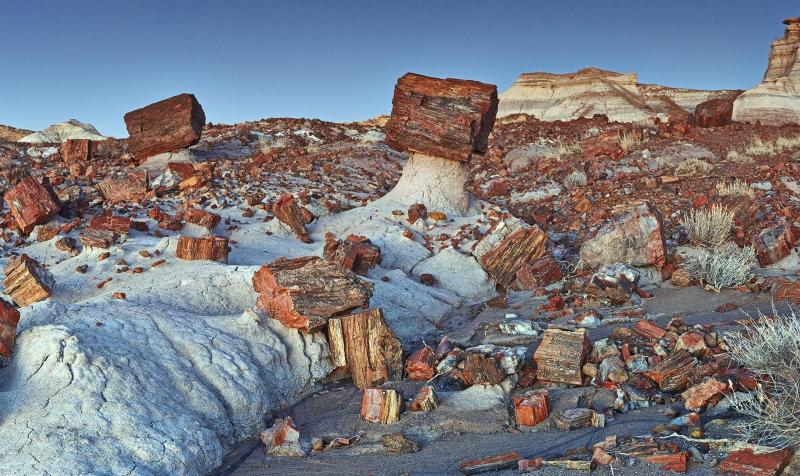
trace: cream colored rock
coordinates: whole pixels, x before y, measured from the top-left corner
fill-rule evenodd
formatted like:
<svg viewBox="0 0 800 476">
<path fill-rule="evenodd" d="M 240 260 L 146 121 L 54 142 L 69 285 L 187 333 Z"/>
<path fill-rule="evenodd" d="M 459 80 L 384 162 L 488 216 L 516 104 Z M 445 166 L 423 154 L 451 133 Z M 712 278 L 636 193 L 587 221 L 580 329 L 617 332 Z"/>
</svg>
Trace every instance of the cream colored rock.
<svg viewBox="0 0 800 476">
<path fill-rule="evenodd" d="M 753 88 L 742 93 L 734 102 L 732 118 L 733 121 L 754 123 L 759 122 L 766 125 L 778 125 L 792 123 L 800 123 L 800 66 L 797 62 L 800 57 L 800 18 L 794 18 L 783 21 L 787 25 L 783 37 L 777 39 L 772 42 L 767 69 L 763 81 Z"/>
<path fill-rule="evenodd" d="M 65 122 L 52 125 L 42 131 L 32 133 L 19 139 L 18 142 L 29 143 L 62 143 L 69 139 L 78 139 L 105 140 L 107 138 L 99 133 L 95 127 L 90 124 L 81 122 L 74 119 L 71 119 Z"/>
</svg>

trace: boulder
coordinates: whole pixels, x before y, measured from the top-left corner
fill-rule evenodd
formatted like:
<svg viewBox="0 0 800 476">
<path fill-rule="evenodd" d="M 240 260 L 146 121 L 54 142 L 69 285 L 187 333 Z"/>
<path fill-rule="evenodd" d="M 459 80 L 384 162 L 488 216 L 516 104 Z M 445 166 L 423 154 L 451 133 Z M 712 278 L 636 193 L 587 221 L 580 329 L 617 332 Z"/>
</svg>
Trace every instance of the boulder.
<svg viewBox="0 0 800 476">
<path fill-rule="evenodd" d="M 130 150 L 140 163 L 151 156 L 166 152 L 173 151 L 196 144 L 200 139 L 205 120 L 204 111 L 194 95 L 184 93 L 149 105 L 127 113 L 124 118 L 129 135 L 128 144 Z"/>
<path fill-rule="evenodd" d="M 112 177 L 106 179 L 97 184 L 97 189 L 106 201 L 113 204 L 125 201 L 142 201 L 147 193 L 149 189 L 147 174 L 142 172 L 130 172 L 125 174 Z"/>
<path fill-rule="evenodd" d="M 735 98 L 718 98 L 699 103 L 695 109 L 693 119 L 696 126 L 705 128 L 725 126 L 732 122 L 733 106 Z"/>
<path fill-rule="evenodd" d="M 635 266 L 646 266 L 650 265 L 661 266 L 665 263 L 665 250 L 666 246 L 661 216 L 656 207 L 648 202 L 638 202 L 621 206 L 612 210 L 613 217 L 611 221 L 600 228 L 596 235 L 581 246 L 580 257 L 583 263 L 591 267 L 597 268 L 607 264 L 623 263 Z"/>
<path fill-rule="evenodd" d="M 177 243 L 176 256 L 181 259 L 188 260 L 209 260 L 227 263 L 229 250 L 228 243 L 228 238 L 217 236 L 206 236 L 197 238 L 186 236 L 180 236 Z"/>
<path fill-rule="evenodd" d="M 517 273 L 524 265 L 543 256 L 548 242 L 546 234 L 536 225 L 531 226 L 519 219 L 512 218 L 497 223 L 492 231 L 485 236 L 475 247 L 473 254 L 489 275 L 503 286 L 508 287 L 517 279 Z"/>
<path fill-rule="evenodd" d="M 40 183 L 33 177 L 29 176 L 23 180 L 16 186 L 5 194 L 5 200 L 20 230 L 24 234 L 30 233 L 36 225 L 45 223 L 57 215 L 60 210 L 60 204 L 56 196 L 48 186 Z"/>
<path fill-rule="evenodd" d="M 13 307 L 13 305 L 3 299 L 0 299 L 0 364 L 2 364 L 4 359 L 10 359 L 12 355 L 16 334 L 16 329 L 19 321 L 20 315 L 19 311 Z"/>
<path fill-rule="evenodd" d="M 62 155 L 64 162 L 68 163 L 75 162 L 85 162 L 91 159 L 92 155 L 92 141 L 89 139 L 69 139 L 64 142 L 62 149 Z"/>
<path fill-rule="evenodd" d="M 53 276 L 49 271 L 41 267 L 37 261 L 25 254 L 10 260 L 4 268 L 5 277 L 3 283 L 5 288 L 4 292 L 11 297 L 15 304 L 21 307 L 46 299 L 50 296 L 55 283 Z"/>
</svg>

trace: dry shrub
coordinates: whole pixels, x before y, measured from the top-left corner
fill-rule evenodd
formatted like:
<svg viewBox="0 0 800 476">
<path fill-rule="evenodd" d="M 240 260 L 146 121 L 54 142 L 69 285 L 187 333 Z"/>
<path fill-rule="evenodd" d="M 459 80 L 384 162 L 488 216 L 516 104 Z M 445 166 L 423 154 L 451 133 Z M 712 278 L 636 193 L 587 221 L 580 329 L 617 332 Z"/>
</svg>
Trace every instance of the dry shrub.
<svg viewBox="0 0 800 476">
<path fill-rule="evenodd" d="M 776 139 L 775 144 L 776 149 L 780 152 L 787 150 L 790 150 L 795 148 L 800 147 L 800 136 L 796 136 L 794 137 L 780 137 Z"/>
<path fill-rule="evenodd" d="M 745 164 L 754 162 L 753 158 L 747 155 L 741 154 L 735 150 L 731 150 L 727 153 L 726 158 L 727 160 L 732 162 Z"/>
<path fill-rule="evenodd" d="M 772 446 L 788 446 L 797 447 L 800 443 L 800 318 L 792 310 L 791 314 L 769 318 L 759 315 L 759 319 L 739 333 L 726 335 L 726 339 L 732 360 L 753 372 L 757 377 L 759 384 L 756 390 L 746 398 L 732 398 L 733 408 L 741 414 L 750 417 L 747 421 L 735 423 L 734 427 L 749 441 Z"/>
<path fill-rule="evenodd" d="M 704 175 L 708 173 L 713 169 L 713 165 L 700 159 L 694 158 L 683 160 L 676 168 L 674 173 L 679 176 L 689 176 Z"/>
<path fill-rule="evenodd" d="M 693 243 L 713 247 L 719 247 L 728 240 L 733 222 L 733 212 L 722 206 L 718 205 L 714 205 L 709 209 L 698 210 L 694 209 L 684 215 L 683 221 L 683 225 Z"/>
<path fill-rule="evenodd" d="M 571 156 L 581 151 L 579 144 L 575 143 L 568 143 L 560 139 L 556 141 L 554 148 L 555 148 L 556 158 L 559 159 Z"/>
<path fill-rule="evenodd" d="M 640 134 L 634 131 L 630 132 L 626 131 L 622 133 L 619 139 L 619 144 L 623 151 L 626 155 L 639 146 L 643 143 L 643 141 Z"/>
<path fill-rule="evenodd" d="M 689 252 L 682 250 L 681 254 L 686 269 L 692 278 L 708 283 L 716 289 L 731 288 L 747 283 L 753 276 L 757 263 L 755 249 L 751 246 L 740 248 L 734 243 L 725 243 L 720 246 L 712 248 L 701 247 L 691 248 Z"/>
<path fill-rule="evenodd" d="M 751 156 L 759 156 L 774 155 L 776 151 L 775 143 L 773 142 L 763 140 L 759 137 L 756 137 L 745 147 L 744 152 L 745 154 Z"/>
<path fill-rule="evenodd" d="M 563 184 L 566 189 L 570 189 L 574 188 L 578 186 L 585 186 L 587 182 L 587 177 L 585 173 L 580 171 L 574 171 L 566 176 L 563 181 Z"/>
<path fill-rule="evenodd" d="M 751 198 L 755 196 L 755 191 L 745 182 L 738 179 L 731 183 L 716 183 L 716 189 L 718 196 L 742 196 Z"/>
</svg>

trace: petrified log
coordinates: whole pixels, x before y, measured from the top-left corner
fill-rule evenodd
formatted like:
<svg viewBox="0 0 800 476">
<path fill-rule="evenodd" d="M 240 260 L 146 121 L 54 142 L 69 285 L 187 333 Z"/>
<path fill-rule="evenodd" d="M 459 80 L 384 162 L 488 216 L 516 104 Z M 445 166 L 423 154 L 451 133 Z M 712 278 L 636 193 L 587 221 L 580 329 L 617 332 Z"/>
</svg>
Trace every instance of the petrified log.
<svg viewBox="0 0 800 476">
<path fill-rule="evenodd" d="M 789 463 L 792 457 L 792 453 L 790 449 L 786 448 L 764 453 L 754 453 L 753 448 L 746 448 L 744 449 L 731 452 L 720 464 L 717 469 L 723 474 L 747 475 L 768 476 L 776 476 L 780 474 Z"/>
<path fill-rule="evenodd" d="M 488 137 L 493 127 L 498 105 L 497 90 L 496 86 L 468 80 L 433 78 L 412 73 L 408 73 L 399 79 L 395 88 L 391 116 L 385 127 L 386 141 L 389 146 L 400 151 L 425 154 L 457 161 L 468 161 L 473 153 L 483 154 L 486 150 Z"/>
<path fill-rule="evenodd" d="M 16 186 L 5 194 L 5 200 L 16 221 L 18 227 L 23 234 L 29 234 L 37 224 L 45 223 L 58 214 L 60 207 L 58 199 L 48 186 L 41 184 L 33 177 L 29 176 L 23 180 Z"/>
<path fill-rule="evenodd" d="M 408 223 L 413 225 L 416 221 L 420 219 L 425 220 L 427 217 L 427 209 L 425 205 L 420 203 L 416 203 L 408 207 L 407 215 L 407 219 Z"/>
<path fill-rule="evenodd" d="M 332 363 L 335 368 L 345 367 L 349 370 L 355 386 L 361 389 L 381 384 L 389 380 L 398 380 L 402 378 L 403 367 L 401 343 L 385 322 L 380 308 L 375 308 L 347 316 L 328 319 L 328 337 Z"/>
<path fill-rule="evenodd" d="M 112 244 L 116 242 L 117 237 L 114 232 L 107 230 L 87 228 L 79 236 L 80 243 L 86 246 L 100 248 L 109 248 Z"/>
<path fill-rule="evenodd" d="M 229 249 L 228 246 L 228 238 L 216 236 L 206 236 L 197 238 L 186 236 L 180 236 L 177 245 L 176 256 L 181 259 L 188 260 L 209 260 L 227 263 Z"/>
<path fill-rule="evenodd" d="M 546 330 L 541 342 L 534 355 L 534 361 L 538 364 L 537 377 L 541 380 L 578 385 L 582 385 L 582 376 L 581 369 L 588 353 L 592 348 L 585 328 L 572 331 L 552 328 Z"/>
<path fill-rule="evenodd" d="M 9 261 L 4 270 L 5 277 L 4 282 L 5 291 L 19 307 L 23 307 L 35 302 L 43 300 L 50 296 L 54 285 L 54 279 L 50 272 L 43 268 L 32 258 L 26 255 L 22 255 Z"/>
<path fill-rule="evenodd" d="M 399 421 L 399 417 L 401 401 L 400 395 L 396 390 L 379 388 L 365 388 L 362 400 L 361 415 L 364 420 L 375 423 L 387 424 Z"/>
<path fill-rule="evenodd" d="M 257 303 L 258 307 L 288 327 L 300 329 L 309 332 L 323 328 L 330 318 L 358 308 L 368 307 L 374 285 L 358 278 L 355 274 L 339 265 L 313 256 L 289 259 L 282 258 L 262 266 L 253 277 L 254 290 L 260 294 Z"/>
<path fill-rule="evenodd" d="M 439 401 L 435 391 L 432 386 L 423 386 L 409 404 L 409 411 L 421 411 L 426 412 L 431 411 L 438 407 Z"/>
<path fill-rule="evenodd" d="M 722 98 L 712 99 L 699 103 L 695 108 L 693 118 L 696 126 L 705 128 L 712 127 L 718 127 L 727 125 L 732 122 L 733 106 L 736 97 Z"/>
<path fill-rule="evenodd" d="M 514 451 L 506 453 L 462 462 L 459 466 L 460 471 L 467 475 L 477 474 L 487 472 L 496 471 L 502 469 L 515 467 L 518 461 L 524 458 L 518 453 Z"/>
<path fill-rule="evenodd" d="M 546 255 L 531 262 L 523 264 L 516 272 L 516 287 L 521 290 L 533 290 L 563 280 L 563 273 L 559 264 L 552 256 Z"/>
<path fill-rule="evenodd" d="M 679 350 L 674 352 L 649 370 L 645 372 L 645 375 L 657 384 L 661 390 L 671 392 L 681 392 L 685 390 L 694 382 L 697 377 L 697 360 L 687 350 Z"/>
<path fill-rule="evenodd" d="M 572 430 L 591 427 L 602 427 L 606 424 L 604 418 L 599 414 L 587 408 L 571 408 L 554 414 L 552 419 L 557 429 L 568 430 Z"/>
<path fill-rule="evenodd" d="M 109 178 L 104 180 L 97 184 L 97 189 L 106 201 L 113 204 L 124 201 L 139 201 L 143 200 L 149 189 L 149 185 L 146 172 L 132 172 L 124 175 Z"/>
<path fill-rule="evenodd" d="M 299 206 L 293 196 L 289 193 L 285 193 L 277 200 L 273 206 L 273 212 L 277 219 L 289 227 L 296 235 L 299 240 L 306 242 L 308 241 L 308 236 L 305 224 L 305 220 Z"/>
<path fill-rule="evenodd" d="M 463 369 L 461 377 L 465 384 L 469 386 L 476 385 L 493 385 L 501 383 L 506 378 L 498 368 L 497 362 L 494 357 L 489 357 L 475 353 L 470 353 L 466 355 L 463 364 Z"/>
<path fill-rule="evenodd" d="M 658 340 L 662 338 L 666 335 L 666 331 L 662 328 L 650 321 L 639 321 L 633 326 L 633 330 L 638 334 L 647 339 L 651 339 Z"/>
<path fill-rule="evenodd" d="M 14 342 L 16 335 L 16 328 L 18 324 L 20 315 L 19 311 L 8 302 L 0 298 L 0 357 L 9 358 L 12 356 Z"/>
<path fill-rule="evenodd" d="M 534 426 L 544 421 L 548 418 L 550 409 L 547 390 L 536 390 L 520 395 L 515 395 L 512 399 L 515 411 L 515 419 L 517 424 L 523 426 Z"/>
<path fill-rule="evenodd" d="M 371 269 L 381 262 L 381 249 L 377 246 L 372 244 L 368 238 L 361 236 L 351 234 L 344 240 L 338 240 L 332 233 L 328 232 L 325 236 L 326 241 L 323 252 L 323 256 L 326 260 L 333 261 L 354 272 L 359 275 L 366 275 L 369 269 Z"/>
<path fill-rule="evenodd" d="M 435 375 L 434 362 L 434 352 L 428 346 L 423 346 L 412 354 L 406 361 L 406 376 L 408 380 L 415 381 L 426 381 L 431 379 Z"/>
<path fill-rule="evenodd" d="M 517 272 L 521 268 L 527 263 L 540 257 L 545 253 L 547 240 L 546 234 L 537 226 L 529 226 L 519 219 L 514 218 L 501 222 L 476 245 L 473 254 L 491 277 L 504 287 L 508 287 L 515 281 Z"/>
<path fill-rule="evenodd" d="M 204 111 L 194 95 L 184 93 L 127 113 L 124 118 L 129 135 L 128 144 L 130 150 L 140 162 L 150 156 L 190 146 L 197 143 L 200 139 L 205 119 Z"/>
<path fill-rule="evenodd" d="M 221 221 L 221 216 L 198 208 L 191 207 L 182 212 L 182 216 L 185 221 L 192 224 L 203 227 L 209 230 L 213 230 Z"/>
<path fill-rule="evenodd" d="M 68 139 L 63 143 L 62 152 L 63 161 L 67 163 L 76 162 L 84 162 L 89 161 L 92 157 L 92 141 L 89 139 Z"/>
<path fill-rule="evenodd" d="M 752 243 L 756 251 L 757 257 L 761 266 L 767 266 L 776 263 L 789 255 L 797 242 L 800 235 L 797 230 L 783 218 L 780 223 L 765 229 L 752 237 Z"/>
<path fill-rule="evenodd" d="M 94 216 L 90 220 L 89 227 L 96 230 L 106 230 L 121 235 L 129 233 L 131 226 L 131 218 L 129 217 L 115 216 L 108 214 Z"/>
</svg>

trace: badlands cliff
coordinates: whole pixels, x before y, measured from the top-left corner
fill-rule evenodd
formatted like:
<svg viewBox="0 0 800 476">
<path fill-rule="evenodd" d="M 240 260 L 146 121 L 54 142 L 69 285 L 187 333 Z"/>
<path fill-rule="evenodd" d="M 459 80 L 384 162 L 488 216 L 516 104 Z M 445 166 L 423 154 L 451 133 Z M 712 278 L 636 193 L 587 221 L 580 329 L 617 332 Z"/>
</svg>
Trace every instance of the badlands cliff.
<svg viewBox="0 0 800 476">
<path fill-rule="evenodd" d="M 586 68 L 573 73 L 560 74 L 550 73 L 523 73 L 511 87 L 500 94 L 498 116 L 507 116 L 517 114 L 527 114 L 546 121 L 566 121 L 606 114 L 611 121 L 626 122 L 652 121 L 656 118 L 663 120 L 682 118 L 694 111 L 696 105 L 707 100 L 732 96 L 735 91 L 711 91 L 674 88 L 656 85 L 639 84 L 635 73 L 624 74 L 595 68 Z"/>
<path fill-rule="evenodd" d="M 739 96 L 733 105 L 733 120 L 740 122 L 761 122 L 762 124 L 777 125 L 792 123 L 800 123 L 800 66 L 797 62 L 800 48 L 800 18 L 791 18 L 783 21 L 787 25 L 783 37 L 777 39 L 772 42 L 767 69 L 762 82 L 758 85 Z"/>
</svg>

